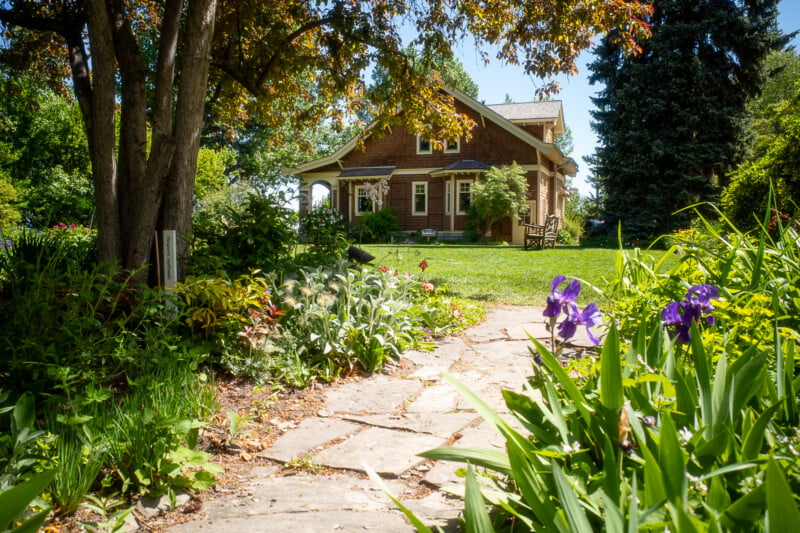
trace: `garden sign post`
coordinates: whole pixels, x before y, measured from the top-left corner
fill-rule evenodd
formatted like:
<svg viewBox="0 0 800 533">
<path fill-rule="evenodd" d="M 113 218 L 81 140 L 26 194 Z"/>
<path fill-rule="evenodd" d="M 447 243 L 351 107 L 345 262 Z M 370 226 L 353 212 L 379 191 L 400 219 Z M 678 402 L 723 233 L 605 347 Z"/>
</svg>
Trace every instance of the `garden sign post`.
<svg viewBox="0 0 800 533">
<path fill-rule="evenodd" d="M 168 291 L 172 291 L 177 285 L 177 260 L 176 237 L 176 230 L 163 230 L 162 234 L 163 258 L 163 286 Z"/>
</svg>

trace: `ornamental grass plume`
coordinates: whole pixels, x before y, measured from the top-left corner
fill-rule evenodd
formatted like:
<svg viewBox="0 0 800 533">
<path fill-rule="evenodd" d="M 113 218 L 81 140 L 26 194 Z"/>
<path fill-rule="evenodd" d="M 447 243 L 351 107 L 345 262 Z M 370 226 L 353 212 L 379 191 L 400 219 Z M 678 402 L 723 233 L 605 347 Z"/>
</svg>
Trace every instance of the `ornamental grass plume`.
<svg viewBox="0 0 800 533">
<path fill-rule="evenodd" d="M 710 300 L 719 298 L 719 289 L 713 285 L 704 284 L 691 287 L 687 292 L 685 299 L 679 302 L 671 302 L 664 307 L 661 314 L 664 326 L 670 331 L 671 338 L 677 339 L 678 343 L 685 344 L 690 342 L 691 338 L 690 331 L 692 323 L 699 323 L 703 317 L 709 325 L 715 325 L 715 320 L 712 314 L 713 308 Z"/>
</svg>

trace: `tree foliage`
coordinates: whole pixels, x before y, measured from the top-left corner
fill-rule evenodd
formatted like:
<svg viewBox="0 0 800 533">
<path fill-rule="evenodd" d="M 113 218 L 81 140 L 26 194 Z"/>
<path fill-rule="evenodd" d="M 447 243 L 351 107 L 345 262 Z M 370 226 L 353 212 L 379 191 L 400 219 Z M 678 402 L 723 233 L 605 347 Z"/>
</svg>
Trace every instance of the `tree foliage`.
<svg viewBox="0 0 800 533">
<path fill-rule="evenodd" d="M 256 116 L 268 128 L 317 124 L 327 117 L 338 123 L 366 109 L 384 124 L 403 123 L 412 131 L 432 138 L 467 137 L 473 121 L 455 113 L 452 99 L 440 91 L 441 81 L 411 68 L 403 49 L 409 45 L 427 57 L 449 57 L 451 46 L 470 35 L 481 50 L 495 47 L 500 62 L 521 64 L 525 71 L 540 77 L 575 71 L 575 59 L 596 34 L 615 27 L 614 37 L 630 51 L 647 31 L 643 19 L 650 7 L 638 0 L 530 2 L 521 10 L 516 2 L 371 0 L 366 2 L 293 0 L 264 3 L 257 0 L 175 0 L 128 2 L 117 0 L 1 0 L 0 23 L 5 34 L 0 47 L 0 62 L 11 71 L 34 73 L 44 82 L 64 90 L 63 80 L 69 80 L 83 117 L 92 165 L 101 260 L 119 261 L 124 267 L 137 267 L 149 261 L 154 229 L 175 229 L 182 237 L 189 234 L 200 134 L 207 114 L 231 133 Z M 367 99 L 363 70 L 376 65 L 386 70 L 394 91 L 377 101 Z M 417 35 L 404 43 L 400 28 L 413 27 Z M 179 257 L 186 257 L 188 241 L 180 238 Z"/>
<path fill-rule="evenodd" d="M 604 217 L 609 228 L 615 228 L 620 220 L 627 236 L 635 238 L 657 235 L 690 224 L 692 215 L 689 211 L 676 213 L 679 209 L 698 202 L 715 200 L 727 173 L 741 158 L 745 103 L 758 92 L 763 76 L 762 63 L 766 55 L 782 43 L 777 26 L 777 1 L 731 0 L 655 0 L 651 22 L 652 37 L 642 44 L 642 54 L 627 58 L 617 45 L 605 39 L 597 52 L 597 58 L 591 65 L 590 82 L 606 84 L 594 101 L 593 126 L 599 137 L 599 148 L 589 161 L 604 193 Z"/>
<path fill-rule="evenodd" d="M 473 186 L 471 210 L 478 236 L 483 237 L 493 224 L 507 217 L 514 217 L 526 208 L 526 196 L 528 185 L 524 170 L 515 163 L 510 166 L 494 167 L 481 175 L 479 180 Z"/>
<path fill-rule="evenodd" d="M 742 164 L 731 174 L 730 183 L 722 195 L 722 204 L 727 216 L 742 229 L 752 229 L 763 219 L 771 187 L 774 194 L 772 203 L 781 212 L 796 215 L 798 211 L 798 199 L 800 199 L 800 82 L 794 82 L 794 95 L 789 98 L 775 104 L 772 108 L 771 119 L 759 123 L 759 129 L 764 133 L 759 136 L 756 152 L 758 156 Z"/>
<path fill-rule="evenodd" d="M 479 87 L 471 77 L 464 69 L 462 63 L 452 55 L 444 56 L 438 54 L 434 57 L 428 58 L 410 47 L 403 50 L 412 69 L 418 70 L 424 76 L 429 77 L 433 76 L 441 78 L 442 84 L 447 87 L 457 89 L 476 100 L 479 94 Z M 392 89 L 390 80 L 384 68 L 376 68 L 372 74 L 372 84 L 369 89 L 375 98 L 391 93 Z"/>
<path fill-rule="evenodd" d="M 59 222 L 89 225 L 93 208 L 93 202 L 88 149 L 79 110 L 73 101 L 45 87 L 37 86 L 34 80 L 23 76 L 13 78 L 0 72 L 0 172 L 6 175 L 13 187 L 18 191 L 16 207 L 24 217 L 36 226 L 49 226 Z"/>
</svg>

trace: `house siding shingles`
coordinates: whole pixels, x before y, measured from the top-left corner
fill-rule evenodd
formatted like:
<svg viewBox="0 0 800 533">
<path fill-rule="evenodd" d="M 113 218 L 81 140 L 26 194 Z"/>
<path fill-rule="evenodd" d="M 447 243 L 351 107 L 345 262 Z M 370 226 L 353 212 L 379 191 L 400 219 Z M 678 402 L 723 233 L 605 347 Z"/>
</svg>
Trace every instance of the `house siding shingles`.
<svg viewBox="0 0 800 533">
<path fill-rule="evenodd" d="M 513 161 L 520 165 L 537 165 L 537 151 L 525 142 L 511 135 L 493 122 L 486 120 L 483 124 L 479 115 L 457 102 L 457 110 L 470 116 L 476 124 L 472 131 L 472 138 L 466 143 L 462 137 L 459 153 L 445 153 L 437 150 L 430 154 L 416 154 L 416 136 L 399 126 L 383 135 L 373 135 L 364 141 L 363 148 L 358 148 L 347 154 L 341 162 L 344 168 L 394 166 L 403 173 L 395 173 L 389 181 L 390 189 L 388 203 L 394 207 L 405 231 L 417 231 L 428 228 L 444 231 L 450 230 L 452 216 L 445 213 L 445 183 L 450 177 L 430 176 L 429 171 L 441 169 L 462 160 L 476 160 L 491 165 L 507 164 Z M 416 181 L 428 181 L 428 215 L 412 215 L 412 183 Z M 463 232 L 467 216 L 456 214 L 453 218 L 453 230 Z M 535 190 L 536 173 L 527 172 L 530 190 Z M 456 179 L 471 179 L 475 177 L 474 173 L 456 174 Z M 339 170 L 335 164 L 318 170 L 328 171 Z M 510 225 L 506 232 L 506 241 L 511 239 Z M 407 174 L 412 169 L 420 169 L 420 174 Z M 339 208 L 348 213 L 346 204 Z M 354 223 L 362 217 L 354 217 Z M 354 180 L 354 185 L 362 183 Z M 345 181 L 340 189 L 346 187 Z"/>
<path fill-rule="evenodd" d="M 398 125 L 388 131 L 368 136 L 361 145 L 348 153 L 338 162 L 315 168 L 312 172 L 338 176 L 343 169 L 357 169 L 363 167 L 396 167 L 389 181 L 389 192 L 385 203 L 394 207 L 404 231 L 418 231 L 429 228 L 439 231 L 464 231 L 467 215 L 447 214 L 445 208 L 446 182 L 453 179 L 452 202 L 457 198 L 457 180 L 476 178 L 477 172 L 462 172 L 432 176 L 430 172 L 440 170 L 459 161 L 472 160 L 493 166 L 515 163 L 523 166 L 541 164 L 548 172 L 528 171 L 529 199 L 535 200 L 535 221 L 543 221 L 545 214 L 554 212 L 557 208 L 552 195 L 555 164 L 543 156 L 540 162 L 535 148 L 507 131 L 490 119 L 482 120 L 480 114 L 457 100 L 456 111 L 468 115 L 475 123 L 470 141 L 461 140 L 459 153 L 434 152 L 430 154 L 417 154 L 417 137 Z M 362 219 L 355 215 L 351 187 L 365 183 L 356 176 L 339 180 L 338 191 L 334 192 L 335 204 L 345 217 L 350 216 L 352 223 Z M 428 182 L 427 215 L 414 215 L 412 211 L 413 182 Z M 492 229 L 494 238 L 511 242 L 514 222 L 508 218 Z M 521 129 L 541 139 L 545 126 L 528 124 Z"/>
</svg>

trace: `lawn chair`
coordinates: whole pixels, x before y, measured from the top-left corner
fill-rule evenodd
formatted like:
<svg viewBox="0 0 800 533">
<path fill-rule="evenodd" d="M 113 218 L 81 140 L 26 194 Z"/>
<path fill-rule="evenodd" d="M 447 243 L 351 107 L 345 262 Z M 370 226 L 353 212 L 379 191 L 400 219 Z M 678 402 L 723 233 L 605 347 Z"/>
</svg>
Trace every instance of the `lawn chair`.
<svg viewBox="0 0 800 533">
<path fill-rule="evenodd" d="M 559 221 L 559 217 L 555 215 L 548 215 L 544 225 L 526 224 L 522 224 L 526 229 L 524 240 L 524 249 L 528 250 L 531 246 L 535 246 L 541 248 L 548 245 L 554 248 L 556 243 Z"/>
</svg>

